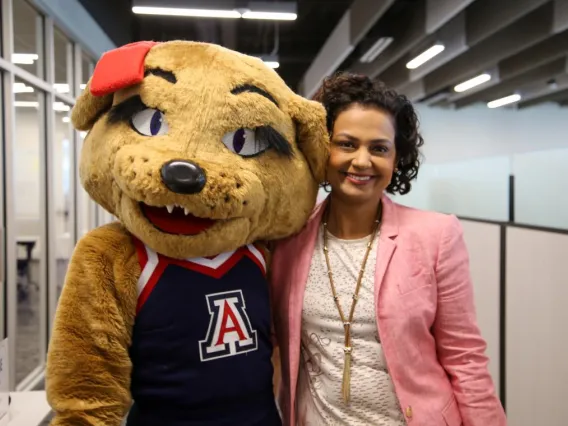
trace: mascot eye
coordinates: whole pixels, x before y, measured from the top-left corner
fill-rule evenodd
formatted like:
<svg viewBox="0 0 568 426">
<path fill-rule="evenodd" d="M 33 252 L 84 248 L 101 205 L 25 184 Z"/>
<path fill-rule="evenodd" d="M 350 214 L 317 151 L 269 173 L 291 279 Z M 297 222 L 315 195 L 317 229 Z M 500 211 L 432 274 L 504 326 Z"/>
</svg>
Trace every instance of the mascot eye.
<svg viewBox="0 0 568 426">
<path fill-rule="evenodd" d="M 133 115 L 131 120 L 131 124 L 134 129 L 141 134 L 147 136 L 159 136 L 167 134 L 169 129 L 164 114 L 160 111 L 155 109 L 147 108 Z"/>
<path fill-rule="evenodd" d="M 253 157 L 265 151 L 270 145 L 267 141 L 257 137 L 257 133 L 253 130 L 241 128 L 234 132 L 227 133 L 222 139 L 225 146 L 233 152 L 243 157 Z"/>
</svg>

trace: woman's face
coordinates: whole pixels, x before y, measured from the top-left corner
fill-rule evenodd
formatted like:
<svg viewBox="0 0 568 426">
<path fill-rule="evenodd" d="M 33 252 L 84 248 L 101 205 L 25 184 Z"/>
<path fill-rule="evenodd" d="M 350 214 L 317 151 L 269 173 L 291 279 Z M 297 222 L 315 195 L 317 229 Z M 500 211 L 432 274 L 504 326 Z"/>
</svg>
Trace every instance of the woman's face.
<svg viewBox="0 0 568 426">
<path fill-rule="evenodd" d="M 335 121 L 332 133 L 330 158 L 328 163 L 327 178 L 334 196 L 352 204 L 371 203 L 378 203 L 384 190 L 388 187 L 391 181 L 396 163 L 395 134 L 395 126 L 392 116 L 385 111 L 374 107 L 368 107 L 355 104 L 338 115 Z"/>
</svg>

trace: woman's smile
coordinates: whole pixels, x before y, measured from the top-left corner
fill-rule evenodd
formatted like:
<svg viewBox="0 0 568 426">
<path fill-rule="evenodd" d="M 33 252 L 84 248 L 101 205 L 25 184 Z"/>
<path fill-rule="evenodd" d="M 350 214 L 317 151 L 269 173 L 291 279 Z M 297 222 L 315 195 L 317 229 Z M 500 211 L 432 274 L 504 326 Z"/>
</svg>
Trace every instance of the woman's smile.
<svg viewBox="0 0 568 426">
<path fill-rule="evenodd" d="M 345 175 L 346 180 L 353 184 L 360 186 L 367 185 L 374 182 L 376 179 L 376 175 L 366 174 L 362 174 L 346 172 L 341 172 Z"/>
</svg>

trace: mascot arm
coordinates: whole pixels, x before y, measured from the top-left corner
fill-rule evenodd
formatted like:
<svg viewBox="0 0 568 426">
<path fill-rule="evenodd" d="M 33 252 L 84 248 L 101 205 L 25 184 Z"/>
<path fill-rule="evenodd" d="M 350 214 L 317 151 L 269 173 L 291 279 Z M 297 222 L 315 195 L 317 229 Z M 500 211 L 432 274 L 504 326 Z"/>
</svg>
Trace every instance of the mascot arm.
<svg viewBox="0 0 568 426">
<path fill-rule="evenodd" d="M 131 341 L 131 335 L 137 298 L 136 281 L 140 271 L 136 259 L 135 250 L 128 234 L 117 223 L 93 230 L 78 243 L 69 266 L 65 284 L 59 302 L 48 354 L 46 373 L 47 393 L 49 402 L 55 413 L 51 426 L 119 426 L 131 405 L 130 386 L 131 364 L 128 351 Z"/>
</svg>

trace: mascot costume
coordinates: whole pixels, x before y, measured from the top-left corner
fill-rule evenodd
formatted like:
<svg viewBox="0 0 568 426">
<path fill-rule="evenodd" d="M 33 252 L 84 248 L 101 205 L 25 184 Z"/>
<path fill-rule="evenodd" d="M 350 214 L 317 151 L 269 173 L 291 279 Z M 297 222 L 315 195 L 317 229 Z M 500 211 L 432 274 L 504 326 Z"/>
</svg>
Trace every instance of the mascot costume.
<svg viewBox="0 0 568 426">
<path fill-rule="evenodd" d="M 78 130 L 89 130 L 82 148 L 80 169 L 81 183 L 92 198 L 119 220 L 91 231 L 76 245 L 59 303 L 48 353 L 46 380 L 48 398 L 54 412 L 53 426 L 119 426 L 126 417 L 128 426 L 190 426 L 194 425 L 269 426 L 280 425 L 274 394 L 272 328 L 266 242 L 286 237 L 302 229 L 314 206 L 319 182 L 323 181 L 329 146 L 323 106 L 298 96 L 260 60 L 211 44 L 185 41 L 133 43 L 103 54 L 72 112 L 72 122 Z"/>
</svg>

